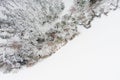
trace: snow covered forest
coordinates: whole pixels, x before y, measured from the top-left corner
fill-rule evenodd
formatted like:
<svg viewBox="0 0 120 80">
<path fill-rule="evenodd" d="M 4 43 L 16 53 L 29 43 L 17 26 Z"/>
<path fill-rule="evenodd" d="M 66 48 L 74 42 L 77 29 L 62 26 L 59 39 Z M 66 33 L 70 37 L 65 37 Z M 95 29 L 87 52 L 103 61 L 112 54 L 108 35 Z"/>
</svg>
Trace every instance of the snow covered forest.
<svg viewBox="0 0 120 80">
<path fill-rule="evenodd" d="M 23 66 L 30 66 L 42 59 L 43 59 L 49 56 L 54 53 L 64 45 L 70 40 L 72 40 L 75 36 L 79 34 L 79 32 L 77 28 L 80 26 L 82 26 L 86 28 L 90 28 L 91 26 L 91 21 L 93 21 L 95 17 L 99 17 L 103 14 L 106 15 L 110 12 L 109 11 L 118 9 L 120 4 L 119 0 L 70 0 L 71 4 L 67 5 L 67 0 L 0 0 L 0 66 L 2 71 L 8 72 L 15 69 L 19 69 Z"/>
</svg>

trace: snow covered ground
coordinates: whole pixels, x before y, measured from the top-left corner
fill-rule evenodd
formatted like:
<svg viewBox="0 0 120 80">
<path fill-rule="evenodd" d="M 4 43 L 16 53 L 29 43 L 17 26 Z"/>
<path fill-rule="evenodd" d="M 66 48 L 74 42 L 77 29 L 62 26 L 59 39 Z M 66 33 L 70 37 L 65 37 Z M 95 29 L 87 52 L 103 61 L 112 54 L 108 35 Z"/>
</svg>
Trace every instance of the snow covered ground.
<svg viewBox="0 0 120 80">
<path fill-rule="evenodd" d="M 1 73 L 0 74 L 0 80 L 120 80 L 120 21 L 120 10 L 118 10 L 109 13 L 108 16 L 102 16 L 102 18 L 97 18 L 92 22 L 92 26 L 89 30 L 88 28 L 87 30 L 82 27 L 80 27 L 81 34 L 77 37 L 71 41 L 65 46 L 52 56 L 46 59 L 39 63 L 38 63 L 34 66 L 29 68 L 25 68 L 14 74 L 14 73 L 5 74 Z"/>
</svg>

